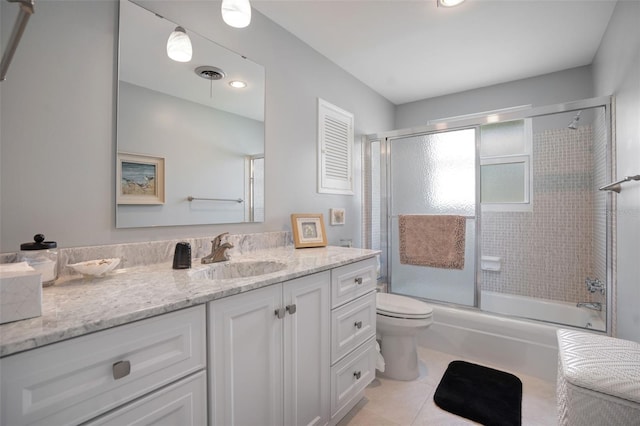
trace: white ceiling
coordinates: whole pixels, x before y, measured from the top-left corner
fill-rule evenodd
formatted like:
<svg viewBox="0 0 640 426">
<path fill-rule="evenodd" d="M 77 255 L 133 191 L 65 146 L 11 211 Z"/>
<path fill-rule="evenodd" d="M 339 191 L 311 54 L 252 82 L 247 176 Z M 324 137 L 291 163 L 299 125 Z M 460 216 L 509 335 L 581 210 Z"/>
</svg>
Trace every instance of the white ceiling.
<svg viewBox="0 0 640 426">
<path fill-rule="evenodd" d="M 396 105 L 400 104 L 591 64 L 615 6 L 616 0 L 469 0 L 454 8 L 436 7 L 436 0 L 251 0 L 252 6 Z"/>
</svg>

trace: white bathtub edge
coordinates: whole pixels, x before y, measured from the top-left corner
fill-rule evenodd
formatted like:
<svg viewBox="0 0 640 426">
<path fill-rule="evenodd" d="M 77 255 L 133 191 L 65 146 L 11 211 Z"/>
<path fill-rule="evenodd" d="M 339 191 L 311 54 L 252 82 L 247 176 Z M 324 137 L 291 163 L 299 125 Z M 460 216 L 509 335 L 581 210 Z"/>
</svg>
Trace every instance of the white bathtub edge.
<svg viewBox="0 0 640 426">
<path fill-rule="evenodd" d="M 418 336 L 418 344 L 434 350 L 466 357 L 481 363 L 499 365 L 505 369 L 519 372 L 552 382 L 556 381 L 557 357 L 557 348 L 556 331 L 558 327 L 488 314 L 478 311 L 433 305 L 434 309 L 432 325 Z"/>
</svg>

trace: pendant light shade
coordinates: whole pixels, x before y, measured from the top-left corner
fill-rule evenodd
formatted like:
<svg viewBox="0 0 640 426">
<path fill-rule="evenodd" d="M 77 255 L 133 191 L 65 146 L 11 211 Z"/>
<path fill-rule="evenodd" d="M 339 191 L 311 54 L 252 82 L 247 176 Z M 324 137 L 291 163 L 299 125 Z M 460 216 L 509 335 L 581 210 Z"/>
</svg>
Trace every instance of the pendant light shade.
<svg viewBox="0 0 640 426">
<path fill-rule="evenodd" d="M 251 8 L 249 0 L 222 0 L 221 11 L 224 22 L 230 26 L 237 28 L 243 28 L 249 26 L 251 19 Z"/>
<path fill-rule="evenodd" d="M 168 57 L 177 62 L 189 62 L 192 57 L 192 48 L 191 41 L 184 28 L 178 26 L 171 34 L 167 42 L 167 53 Z"/>
<path fill-rule="evenodd" d="M 447 7 L 454 7 L 464 2 L 466 0 L 437 0 L 437 4 L 438 6 Z"/>
</svg>

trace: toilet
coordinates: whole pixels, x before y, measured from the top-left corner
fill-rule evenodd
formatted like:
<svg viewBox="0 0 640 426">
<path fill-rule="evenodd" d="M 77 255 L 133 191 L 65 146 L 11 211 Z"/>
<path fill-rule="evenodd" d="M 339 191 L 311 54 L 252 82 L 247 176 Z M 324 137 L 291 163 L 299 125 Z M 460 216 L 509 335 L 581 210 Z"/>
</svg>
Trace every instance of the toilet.
<svg viewBox="0 0 640 426">
<path fill-rule="evenodd" d="M 425 303 L 409 297 L 386 293 L 377 293 L 376 297 L 377 313 L 376 317 L 377 337 L 380 341 L 381 351 L 385 364 L 384 376 L 392 379 L 409 381 L 419 377 L 419 373 L 416 340 L 417 333 L 429 327 L 432 322 L 432 307 Z"/>
</svg>

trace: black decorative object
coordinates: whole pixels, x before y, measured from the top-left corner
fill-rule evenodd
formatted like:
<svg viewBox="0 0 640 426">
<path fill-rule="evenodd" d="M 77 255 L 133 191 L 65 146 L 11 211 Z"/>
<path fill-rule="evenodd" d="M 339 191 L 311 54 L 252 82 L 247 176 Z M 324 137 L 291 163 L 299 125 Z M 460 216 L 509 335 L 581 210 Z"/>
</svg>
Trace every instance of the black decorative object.
<svg viewBox="0 0 640 426">
<path fill-rule="evenodd" d="M 486 425 L 521 426 L 522 384 L 519 378 L 512 374 L 464 361 L 453 361 L 449 365 L 440 382 L 434 395 L 434 402 L 441 408 L 452 413 Z"/>
<path fill-rule="evenodd" d="M 176 244 L 174 256 L 173 261 L 173 269 L 187 269 L 191 268 L 191 245 L 187 242 L 180 242 Z"/>
</svg>

